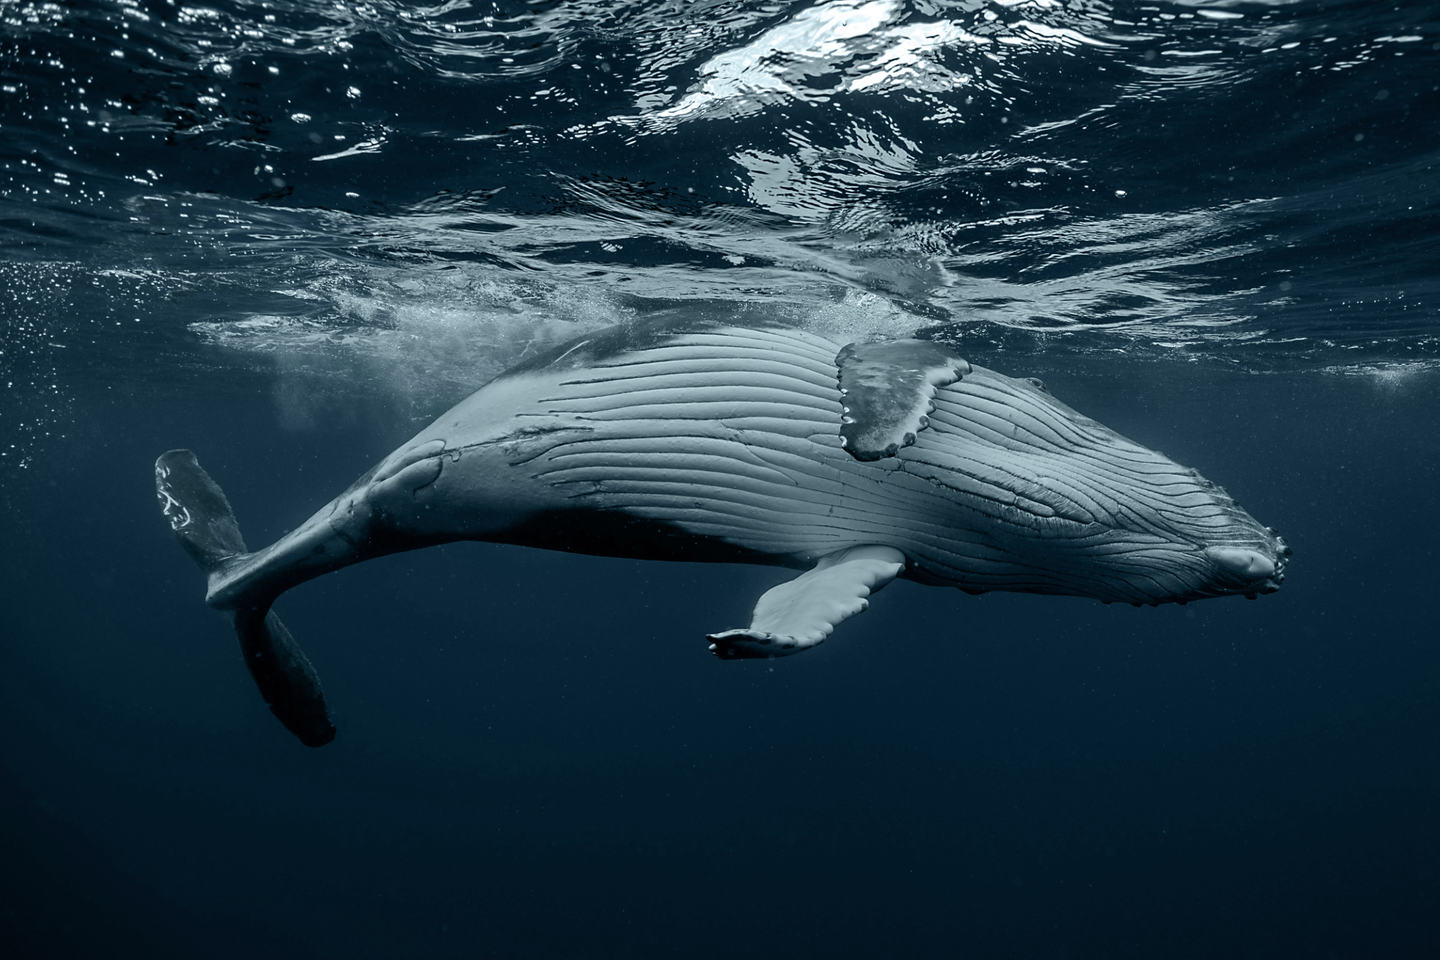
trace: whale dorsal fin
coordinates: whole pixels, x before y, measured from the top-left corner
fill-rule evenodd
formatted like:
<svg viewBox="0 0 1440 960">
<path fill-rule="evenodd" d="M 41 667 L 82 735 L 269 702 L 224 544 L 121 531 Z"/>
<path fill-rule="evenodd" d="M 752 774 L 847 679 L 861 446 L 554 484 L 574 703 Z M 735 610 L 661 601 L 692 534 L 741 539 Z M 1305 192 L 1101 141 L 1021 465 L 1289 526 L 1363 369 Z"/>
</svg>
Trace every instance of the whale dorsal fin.
<svg viewBox="0 0 1440 960">
<path fill-rule="evenodd" d="M 899 449 L 915 442 L 916 434 L 928 425 L 928 415 L 934 408 L 934 398 L 938 388 L 957 382 L 971 371 L 969 363 L 942 344 L 915 339 L 875 343 L 851 343 L 842 349 L 836 359 L 843 409 L 841 429 L 842 445 L 858 461 L 872 461 L 895 456 Z"/>
<path fill-rule="evenodd" d="M 837 624 L 868 608 L 868 597 L 893 580 L 905 567 L 905 555 L 890 546 L 866 545 L 845 549 L 821 558 L 813 569 L 764 593 L 755 606 L 750 626 L 710 635 L 711 651 L 723 659 L 766 658 L 795 654 L 823 642 Z"/>
</svg>

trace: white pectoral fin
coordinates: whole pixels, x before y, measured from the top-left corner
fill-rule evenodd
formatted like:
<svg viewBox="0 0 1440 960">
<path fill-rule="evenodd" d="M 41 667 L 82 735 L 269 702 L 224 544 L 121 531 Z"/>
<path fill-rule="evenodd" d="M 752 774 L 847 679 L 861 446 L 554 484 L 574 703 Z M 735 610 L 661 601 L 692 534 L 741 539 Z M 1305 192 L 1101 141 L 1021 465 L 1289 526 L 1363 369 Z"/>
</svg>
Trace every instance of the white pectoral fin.
<svg viewBox="0 0 1440 960">
<path fill-rule="evenodd" d="M 823 557 L 811 570 L 764 593 L 756 604 L 750 626 L 710 635 L 711 651 L 723 659 L 767 658 L 795 654 L 821 643 L 839 623 L 867 609 L 869 596 L 893 580 L 905 567 L 905 555 L 892 547 L 867 545 L 846 549 Z"/>
</svg>

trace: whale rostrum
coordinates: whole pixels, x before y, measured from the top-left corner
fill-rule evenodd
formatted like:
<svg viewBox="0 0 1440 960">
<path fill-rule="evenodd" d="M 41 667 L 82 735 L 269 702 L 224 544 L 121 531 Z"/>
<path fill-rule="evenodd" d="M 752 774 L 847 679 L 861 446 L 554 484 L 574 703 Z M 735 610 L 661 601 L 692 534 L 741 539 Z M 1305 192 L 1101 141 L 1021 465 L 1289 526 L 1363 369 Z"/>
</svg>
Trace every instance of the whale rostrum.
<svg viewBox="0 0 1440 960">
<path fill-rule="evenodd" d="M 895 577 L 977 593 L 995 590 L 1075 595 L 1139 605 L 1274 592 L 1282 583 L 1290 548 L 1210 481 L 1065 406 L 1036 381 L 1012 378 L 967 362 L 942 343 L 916 340 L 843 344 L 795 328 L 635 323 L 578 339 L 509 370 L 442 415 L 291 533 L 250 553 L 225 496 L 189 451 L 170 451 L 156 461 L 157 496 L 177 538 L 208 577 L 207 603 L 231 616 L 249 667 L 273 713 L 305 744 L 319 747 L 335 736 L 316 672 L 270 607 L 281 593 L 317 576 L 378 556 L 451 541 L 480 540 L 616 557 L 773 564 L 804 571 L 759 597 L 749 626 L 709 634 L 710 650 L 723 659 L 785 656 L 816 646 Z"/>
</svg>

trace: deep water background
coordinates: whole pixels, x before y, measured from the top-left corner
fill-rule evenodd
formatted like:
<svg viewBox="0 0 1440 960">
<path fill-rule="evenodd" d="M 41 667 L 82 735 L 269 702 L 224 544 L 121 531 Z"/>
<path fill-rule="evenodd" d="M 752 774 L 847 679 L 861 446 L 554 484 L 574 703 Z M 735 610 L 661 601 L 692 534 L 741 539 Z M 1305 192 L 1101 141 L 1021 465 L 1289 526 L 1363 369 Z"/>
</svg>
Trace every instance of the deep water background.
<svg viewBox="0 0 1440 960">
<path fill-rule="evenodd" d="M 387 4 L 0 1 L 0 954 L 19 957 L 1432 957 L 1440 947 L 1440 637 L 1435 625 L 1440 459 L 1440 188 L 1440 15 L 1430 3 L 711 2 Z M 229 631 L 154 507 L 152 462 L 164 449 L 192 447 L 229 495 L 252 547 L 281 536 L 444 408 L 510 364 L 566 337 L 658 312 L 781 319 L 841 339 L 920 334 L 1010 375 L 1039 377 L 1072 406 L 1221 483 L 1297 548 L 1281 593 L 1152 609 L 894 585 L 817 651 L 783 661 L 719 663 L 705 651 L 705 632 L 741 624 L 777 569 L 630 562 L 467 543 L 372 561 L 289 592 L 277 607 L 321 672 L 340 733 L 330 747 L 304 749 L 264 710 Z"/>
<path fill-rule="evenodd" d="M 93 397 L 63 456 L 7 487 L 5 730 L 5 933 L 24 955 L 275 956 L 1309 956 L 1426 955 L 1434 945 L 1440 782 L 1435 763 L 1440 665 L 1431 613 L 1439 564 L 1428 500 L 1440 462 L 1437 385 L 1388 388 L 1363 378 L 1213 374 L 1177 379 L 1168 367 L 1142 367 L 1123 378 L 1098 368 L 1046 374 L 1056 394 L 1215 476 L 1299 546 L 1293 576 L 1279 595 L 1140 610 L 1058 598 L 963 595 L 899 582 L 815 654 L 774 662 L 718 663 L 704 651 L 703 632 L 739 621 L 779 570 L 625 562 L 467 543 L 368 563 L 287 594 L 282 613 L 324 675 L 341 735 L 322 751 L 303 748 L 264 711 L 223 622 L 200 603 L 201 579 L 151 510 L 150 451 L 181 442 L 203 450 L 254 541 L 276 537 L 395 440 L 366 426 L 283 430 L 264 390 L 198 403 Z"/>
</svg>

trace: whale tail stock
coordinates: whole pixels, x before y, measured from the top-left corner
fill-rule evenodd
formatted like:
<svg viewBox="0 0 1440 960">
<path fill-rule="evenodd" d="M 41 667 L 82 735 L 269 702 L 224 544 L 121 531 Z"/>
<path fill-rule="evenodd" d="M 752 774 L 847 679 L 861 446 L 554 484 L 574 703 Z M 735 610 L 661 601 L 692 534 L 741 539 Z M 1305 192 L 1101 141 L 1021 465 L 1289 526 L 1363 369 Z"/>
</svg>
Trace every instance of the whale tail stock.
<svg viewBox="0 0 1440 960">
<path fill-rule="evenodd" d="M 318 675 L 285 626 L 270 609 L 276 594 L 262 582 L 256 582 L 255 588 L 238 597 L 232 608 L 226 610 L 232 617 L 245 662 L 273 715 L 306 746 L 319 747 L 333 741 L 336 732 L 328 713 Z M 211 588 L 249 555 L 233 511 L 221 489 L 208 475 L 190 450 L 171 450 L 155 461 L 157 494 L 163 512 L 179 542 L 210 580 Z"/>
</svg>

